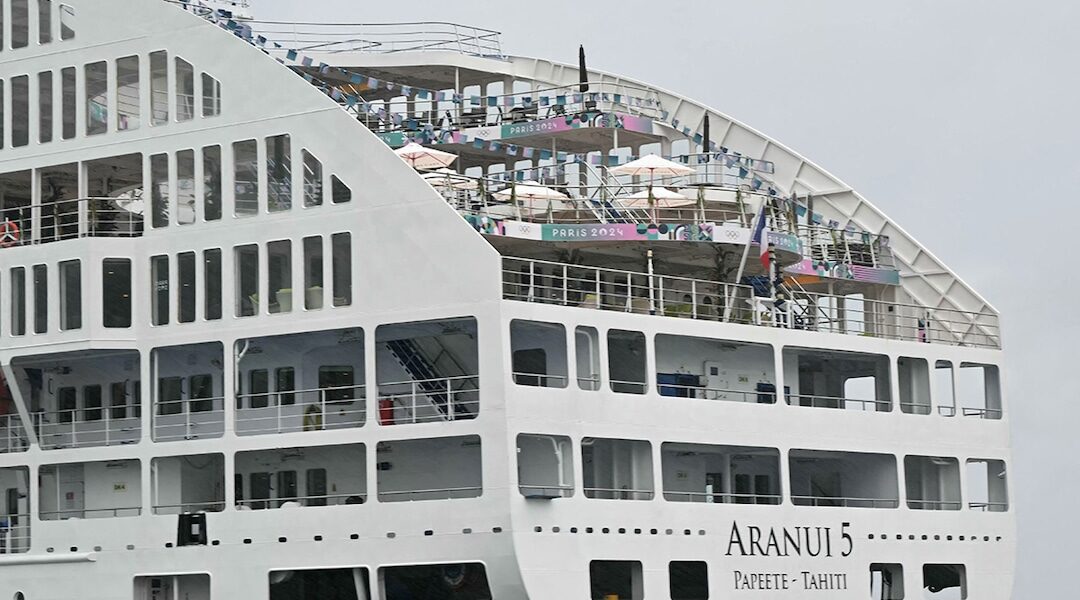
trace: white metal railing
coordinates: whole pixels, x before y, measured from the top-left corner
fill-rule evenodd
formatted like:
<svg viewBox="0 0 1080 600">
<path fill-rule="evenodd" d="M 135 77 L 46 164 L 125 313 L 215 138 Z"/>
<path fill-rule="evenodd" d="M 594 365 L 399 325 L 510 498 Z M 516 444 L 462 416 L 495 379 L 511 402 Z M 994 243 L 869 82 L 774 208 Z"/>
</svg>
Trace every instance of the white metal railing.
<svg viewBox="0 0 1080 600">
<path fill-rule="evenodd" d="M 379 502 L 419 501 L 424 500 L 459 499 L 479 497 L 482 493 L 482 487 L 477 486 L 457 487 L 411 490 L 378 491 Z"/>
<path fill-rule="evenodd" d="M 931 414 L 931 407 L 929 404 L 909 402 L 900 402 L 901 411 L 907 414 L 926 415 Z"/>
<path fill-rule="evenodd" d="M 120 207 L 116 202 L 124 199 L 101 197 L 91 197 L 0 209 L 0 224 L 9 223 L 6 236 L 0 240 L 0 247 L 23 246 L 89 237 L 128 238 L 142 236 L 144 227 L 144 216 Z M 34 216 L 38 212 L 36 223 Z"/>
<path fill-rule="evenodd" d="M 970 510 L 973 510 L 985 512 L 1007 512 L 1008 508 L 1008 502 L 987 502 L 969 502 L 968 506 Z"/>
<path fill-rule="evenodd" d="M 893 509 L 899 507 L 899 500 L 895 498 L 869 498 L 826 496 L 814 496 L 792 495 L 792 500 L 795 505 L 802 506 L 829 507 L 866 508 L 876 508 Z"/>
<path fill-rule="evenodd" d="M 174 504 L 154 504 L 152 507 L 153 514 L 160 515 L 173 515 L 187 513 L 210 512 L 220 512 L 224 510 L 225 506 L 224 500 L 211 499 L 211 500 L 196 501 Z"/>
<path fill-rule="evenodd" d="M 479 411 L 479 378 L 473 374 L 453 377 L 425 380 L 378 383 L 379 424 L 384 425 L 393 425 L 451 421 L 475 418 Z"/>
<path fill-rule="evenodd" d="M 734 390 L 704 386 L 681 385 L 665 383 L 657 383 L 658 392 L 661 396 L 711 400 L 730 401 L 748 403 L 772 404 L 776 402 L 776 392 L 741 390 Z M 682 393 L 664 393 L 673 391 Z"/>
<path fill-rule="evenodd" d="M 367 497 L 366 491 L 323 495 L 311 495 L 288 497 L 262 498 L 253 498 L 237 500 L 237 507 L 247 507 L 253 510 L 287 509 L 293 507 L 315 507 L 365 504 Z"/>
<path fill-rule="evenodd" d="M 26 451 L 29 447 L 29 440 L 21 418 L 17 415 L 11 414 L 6 415 L 0 415 L 0 454 Z"/>
<path fill-rule="evenodd" d="M 64 520 L 73 518 L 82 519 L 129 517 L 139 516 L 143 513 L 140 505 L 135 507 L 96 508 L 72 509 L 52 511 L 42 511 L 39 516 L 43 520 Z"/>
<path fill-rule="evenodd" d="M 890 400 L 874 400 L 840 397 L 823 396 L 803 394 L 792 394 L 787 396 L 787 404 L 794 406 L 801 406 L 817 408 L 828 408 L 848 410 L 852 409 L 866 411 L 891 412 L 892 404 Z"/>
<path fill-rule="evenodd" d="M 213 397 L 211 398 L 192 398 L 170 401 L 155 401 L 153 407 L 153 440 L 158 441 L 166 441 L 200 439 L 222 437 L 224 433 L 224 397 Z"/>
<path fill-rule="evenodd" d="M 140 405 L 135 404 L 105 405 L 98 407 L 34 413 L 35 428 L 42 449 L 74 448 L 126 444 L 136 443 L 140 439 L 141 431 Z M 116 417 L 121 413 L 125 417 Z"/>
<path fill-rule="evenodd" d="M 938 406 L 938 413 L 943 416 L 948 417 L 954 417 L 959 415 L 965 417 L 970 417 L 991 420 L 999 420 L 1003 418 L 1003 410 L 992 408 L 960 407 L 951 406 Z"/>
<path fill-rule="evenodd" d="M 252 394 L 237 394 L 236 429 L 238 435 L 254 435 L 364 427 L 366 420 L 366 386 L 360 385 L 317 388 L 313 389 L 281 391 Z"/>
<path fill-rule="evenodd" d="M 518 372 L 513 372 L 512 375 L 515 384 L 528 387 L 539 387 L 562 388 L 567 387 L 569 379 L 566 375 L 553 375 L 536 373 Z"/>
<path fill-rule="evenodd" d="M 889 237 L 863 232 L 851 232 L 818 225 L 811 225 L 800 223 L 797 227 L 797 235 L 803 243 L 806 256 L 816 261 L 832 261 L 850 265 L 857 265 L 889 269 L 896 268 L 890 248 Z"/>
<path fill-rule="evenodd" d="M 758 297 L 752 287 L 736 284 L 511 257 L 502 257 L 503 299 L 635 313 L 707 320 L 723 320 L 726 312 L 730 322 L 919 342 L 994 348 L 1000 348 L 1000 331 L 997 316 L 947 309 L 931 309 L 914 304 L 864 299 L 855 301 L 844 296 L 791 291 L 792 299 Z"/>
<path fill-rule="evenodd" d="M 586 498 L 597 499 L 622 500 L 652 500 L 655 494 L 654 490 L 648 489 L 613 488 L 585 487 L 584 491 Z"/>
<path fill-rule="evenodd" d="M 666 501 L 679 502 L 712 503 L 721 504 L 748 504 L 779 505 L 782 501 L 782 496 L 777 494 L 728 493 L 714 492 L 697 492 L 664 490 L 663 495 Z"/>
<path fill-rule="evenodd" d="M 31 514 L 0 514 L 0 555 L 24 553 L 29 551 L 31 543 L 31 533 L 30 528 Z"/>
<path fill-rule="evenodd" d="M 289 49 L 314 53 L 397 53 L 423 51 L 446 51 L 485 57 L 502 57 L 500 33 L 493 30 L 447 22 L 377 23 L 320 23 L 252 20 L 243 22 L 251 27 L 256 35 L 260 35 Z"/>
<path fill-rule="evenodd" d="M 962 507 L 962 502 L 958 500 L 954 501 L 940 500 L 932 500 L 914 499 L 908 498 L 907 503 L 908 507 L 915 510 L 932 510 L 936 511 L 953 510 L 960 510 Z"/>
</svg>

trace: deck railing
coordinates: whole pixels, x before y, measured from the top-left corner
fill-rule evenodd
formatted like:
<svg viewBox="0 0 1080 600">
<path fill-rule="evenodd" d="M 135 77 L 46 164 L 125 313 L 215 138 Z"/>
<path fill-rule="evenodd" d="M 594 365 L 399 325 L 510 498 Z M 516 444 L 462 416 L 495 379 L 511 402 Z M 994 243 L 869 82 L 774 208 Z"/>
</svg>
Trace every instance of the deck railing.
<svg viewBox="0 0 1080 600">
<path fill-rule="evenodd" d="M 469 487 L 456 487 L 410 490 L 378 491 L 378 498 L 380 502 L 394 502 L 451 499 L 462 499 L 479 497 L 482 493 L 482 487 L 476 486 Z"/>
<path fill-rule="evenodd" d="M 379 419 L 380 425 L 395 425 L 451 421 L 475 418 L 479 411 L 479 377 L 471 375 L 425 380 L 413 380 L 401 382 L 378 383 Z"/>
<path fill-rule="evenodd" d="M 970 510 L 985 512 L 1007 512 L 1008 508 L 1008 502 L 969 502 L 968 506 Z"/>
<path fill-rule="evenodd" d="M 596 499 L 621 500 L 652 500 L 655 495 L 655 491 L 651 489 L 608 488 L 596 487 L 584 487 L 584 493 L 587 498 Z"/>
<path fill-rule="evenodd" d="M 237 507 L 243 509 L 248 508 L 255 510 L 263 510 L 284 509 L 304 507 L 316 507 L 365 504 L 367 497 L 367 493 L 362 491 L 323 495 L 312 495 L 288 497 L 264 498 L 250 498 L 237 501 Z"/>
<path fill-rule="evenodd" d="M 938 406 L 938 413 L 943 416 L 950 417 L 960 416 L 992 420 L 1000 420 L 1003 416 L 1003 410 L 995 408 L 959 407 L 953 406 Z"/>
<path fill-rule="evenodd" d="M 210 398 L 195 398 L 170 401 L 158 401 L 154 403 L 153 422 L 153 440 L 158 441 L 169 441 L 223 437 L 224 433 L 224 397 L 212 397 Z"/>
<path fill-rule="evenodd" d="M 29 551 L 31 544 L 30 524 L 31 520 L 31 514 L 0 514 L 0 555 L 25 553 Z"/>
<path fill-rule="evenodd" d="M 445 51 L 484 57 L 502 57 L 499 31 L 448 22 L 433 21 L 405 23 L 320 23 L 252 20 L 243 22 L 256 34 L 264 36 L 267 40 L 281 44 L 284 48 L 312 53 L 350 53 L 354 52 L 382 54 L 427 51 Z"/>
<path fill-rule="evenodd" d="M 993 348 L 1000 348 L 998 317 L 949 309 L 931 309 L 918 305 L 789 290 L 792 299 L 759 297 L 750 286 L 665 275 L 602 268 L 513 257 L 502 257 L 503 299 L 632 313 L 728 322 L 909 341 Z"/>
<path fill-rule="evenodd" d="M 21 418 L 17 415 L 11 414 L 6 415 L 0 415 L 0 454 L 26 451 L 29 447 L 29 440 Z"/>
<path fill-rule="evenodd" d="M 787 401 L 789 405 L 819 408 L 830 408 L 834 409 L 888 412 L 892 411 L 892 404 L 890 400 L 863 399 L 842 397 L 823 396 L 803 394 L 795 394 L 787 396 Z"/>
<path fill-rule="evenodd" d="M 958 500 L 954 501 L 940 500 L 926 500 L 914 499 L 908 498 L 907 503 L 908 507 L 915 510 L 947 511 L 952 510 L 960 510 L 963 506 L 962 502 Z"/>
<path fill-rule="evenodd" d="M 42 449 L 74 448 L 138 443 L 141 433 L 140 405 L 126 404 L 77 409 L 73 409 L 35 413 L 34 418 L 36 429 Z"/>
<path fill-rule="evenodd" d="M 40 513 L 41 520 L 63 520 L 75 518 L 80 519 L 92 519 L 126 517 L 134 517 L 142 515 L 142 509 L 140 505 L 135 507 L 97 508 L 73 509 L 50 511 L 44 511 Z"/>
<path fill-rule="evenodd" d="M 871 498 L 793 495 L 792 500 L 794 505 L 801 506 L 830 507 L 863 508 L 894 509 L 899 507 L 899 500 L 895 498 Z"/>
<path fill-rule="evenodd" d="M 143 215 L 121 208 L 116 204 L 117 198 L 92 197 L 15 207 L 10 206 L 0 209 L 0 224 L 8 224 L 4 237 L 0 241 L 0 247 L 25 246 L 89 237 L 110 238 L 131 238 L 143 235 L 144 225 Z"/>
<path fill-rule="evenodd" d="M 236 428 L 238 435 L 254 435 L 364 427 L 366 420 L 366 387 L 362 384 L 357 385 L 237 395 Z"/>
<path fill-rule="evenodd" d="M 700 492 L 664 490 L 663 494 L 666 501 L 677 502 L 709 503 L 724 504 L 748 504 L 779 505 L 782 501 L 782 496 L 777 494 L 728 493 L 714 492 Z"/>
<path fill-rule="evenodd" d="M 210 512 L 220 512 L 224 510 L 225 506 L 224 500 L 214 500 L 194 501 L 176 504 L 154 504 L 152 507 L 153 514 L 160 515 L 173 515 L 187 513 Z"/>
</svg>

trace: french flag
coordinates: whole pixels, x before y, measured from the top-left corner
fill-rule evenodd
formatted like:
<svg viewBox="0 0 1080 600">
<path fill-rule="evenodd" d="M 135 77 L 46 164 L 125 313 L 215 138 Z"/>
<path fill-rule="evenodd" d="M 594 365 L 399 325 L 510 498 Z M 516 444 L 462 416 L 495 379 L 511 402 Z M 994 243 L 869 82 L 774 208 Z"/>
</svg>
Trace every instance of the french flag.
<svg viewBox="0 0 1080 600">
<path fill-rule="evenodd" d="M 770 256 L 768 248 L 768 238 L 765 229 L 766 224 L 765 203 L 763 203 L 758 215 L 755 228 L 752 235 L 752 242 L 758 244 L 760 253 L 759 257 L 765 271 L 771 275 L 770 270 L 771 265 Z"/>
</svg>

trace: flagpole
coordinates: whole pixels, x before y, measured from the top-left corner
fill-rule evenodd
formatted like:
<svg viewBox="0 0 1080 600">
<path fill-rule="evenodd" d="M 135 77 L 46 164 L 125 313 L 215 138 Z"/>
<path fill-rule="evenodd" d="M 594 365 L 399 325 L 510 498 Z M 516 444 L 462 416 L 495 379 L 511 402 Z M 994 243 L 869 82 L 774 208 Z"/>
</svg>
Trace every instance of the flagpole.
<svg viewBox="0 0 1080 600">
<path fill-rule="evenodd" d="M 745 270 L 746 263 L 748 258 L 750 246 L 753 241 L 753 234 L 757 228 L 759 219 L 764 218 L 764 211 L 759 209 L 752 220 L 750 230 L 750 238 L 745 245 L 735 280 L 735 284 L 739 285 Z M 732 302 L 725 296 L 725 307 L 723 321 L 728 323 L 730 316 Z M 731 301 L 737 295 L 737 291 L 732 296 Z M 764 229 L 761 236 L 765 237 Z M 763 239 L 760 243 L 766 242 Z"/>
</svg>

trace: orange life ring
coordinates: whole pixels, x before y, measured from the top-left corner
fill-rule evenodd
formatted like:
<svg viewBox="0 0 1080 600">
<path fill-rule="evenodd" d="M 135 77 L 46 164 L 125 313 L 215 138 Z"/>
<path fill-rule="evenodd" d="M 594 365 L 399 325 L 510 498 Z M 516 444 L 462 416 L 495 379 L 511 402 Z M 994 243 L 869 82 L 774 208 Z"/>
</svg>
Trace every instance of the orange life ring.
<svg viewBox="0 0 1080 600">
<path fill-rule="evenodd" d="M 18 244 L 21 237 L 21 233 L 18 226 L 14 221 L 6 220 L 0 223 L 0 248 L 6 248 L 14 246 Z"/>
</svg>

